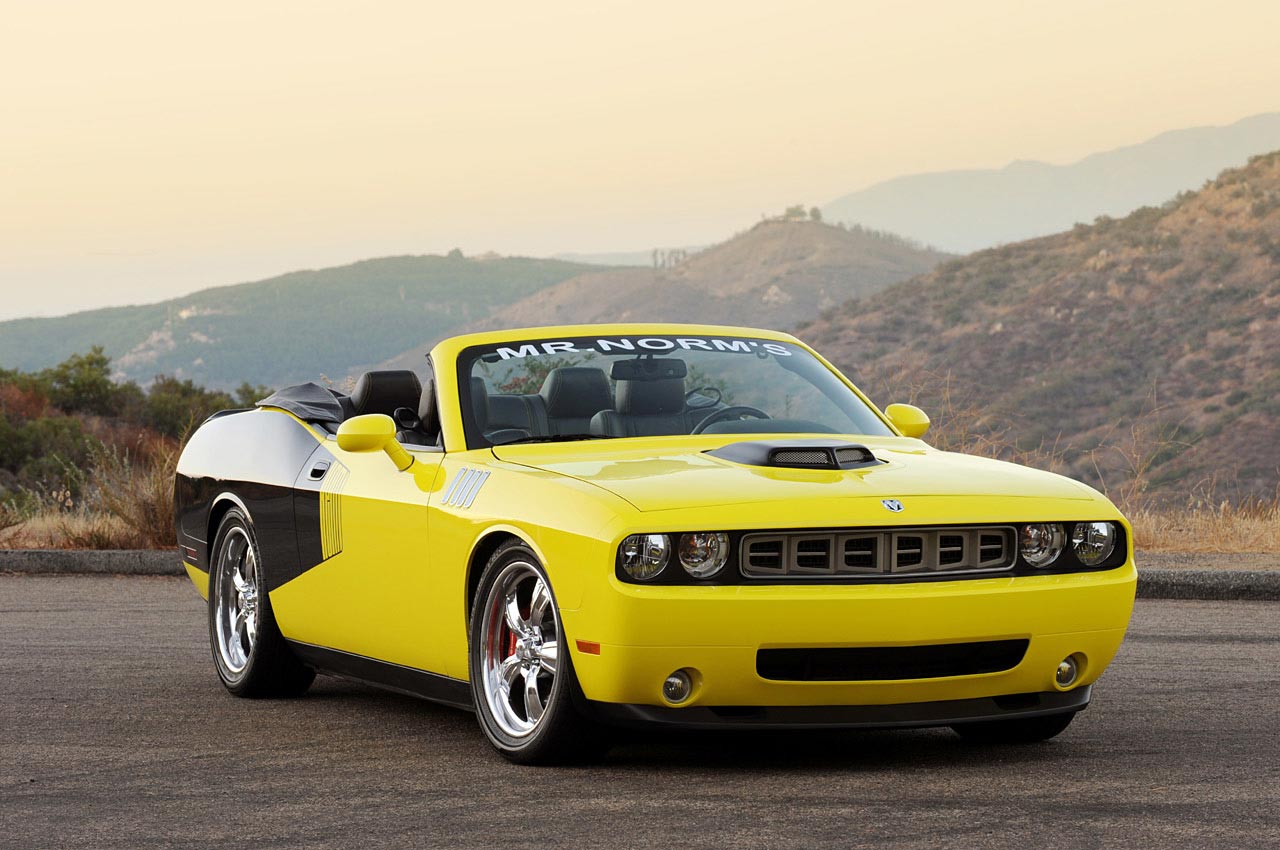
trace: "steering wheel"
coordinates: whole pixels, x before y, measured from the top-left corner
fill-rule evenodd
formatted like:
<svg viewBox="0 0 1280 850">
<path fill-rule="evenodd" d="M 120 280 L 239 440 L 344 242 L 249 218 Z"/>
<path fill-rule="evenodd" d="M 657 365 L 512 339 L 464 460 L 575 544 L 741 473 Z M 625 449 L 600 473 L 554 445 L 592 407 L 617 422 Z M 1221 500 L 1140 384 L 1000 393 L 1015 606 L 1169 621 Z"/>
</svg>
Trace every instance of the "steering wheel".
<svg viewBox="0 0 1280 850">
<path fill-rule="evenodd" d="M 753 418 L 766 420 L 771 418 L 767 413 L 754 407 L 742 405 L 733 405 L 713 412 L 699 422 L 690 433 L 694 435 L 703 433 L 707 427 L 714 423 L 734 418 L 741 418 L 746 414 Z"/>
<path fill-rule="evenodd" d="M 712 386 L 705 386 L 692 389 L 685 394 L 686 406 L 688 410 L 698 410 L 712 407 L 721 402 L 723 398 L 723 393 L 719 388 Z M 696 395 L 702 395 L 708 399 L 707 403 L 702 403 L 695 406 L 690 404 L 690 400 Z M 714 393 L 714 398 L 710 398 L 710 393 Z"/>
</svg>

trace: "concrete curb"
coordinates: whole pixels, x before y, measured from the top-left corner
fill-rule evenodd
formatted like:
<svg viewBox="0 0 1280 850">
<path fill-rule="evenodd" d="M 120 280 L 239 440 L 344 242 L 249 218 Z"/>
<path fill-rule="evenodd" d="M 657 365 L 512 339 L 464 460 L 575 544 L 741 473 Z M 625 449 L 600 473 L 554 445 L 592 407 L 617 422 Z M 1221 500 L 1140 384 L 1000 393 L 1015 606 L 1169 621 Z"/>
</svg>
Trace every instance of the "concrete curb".
<svg viewBox="0 0 1280 850">
<path fill-rule="evenodd" d="M 1246 570 L 1139 569 L 1138 597 L 1152 599 L 1223 600 L 1280 601 L 1280 571 Z"/>
<path fill-rule="evenodd" d="M 49 574 L 89 574 L 185 576 L 180 555 L 174 550 L 0 550 L 0 573 Z M 1137 597 L 1147 599 L 1232 600 L 1280 601 L 1280 570 L 1219 570 L 1140 568 Z"/>
<path fill-rule="evenodd" d="M 36 574 L 101 574 L 124 575 L 186 575 L 180 556 L 176 548 L 164 550 L 0 550 L 0 572 L 10 572 Z"/>
</svg>

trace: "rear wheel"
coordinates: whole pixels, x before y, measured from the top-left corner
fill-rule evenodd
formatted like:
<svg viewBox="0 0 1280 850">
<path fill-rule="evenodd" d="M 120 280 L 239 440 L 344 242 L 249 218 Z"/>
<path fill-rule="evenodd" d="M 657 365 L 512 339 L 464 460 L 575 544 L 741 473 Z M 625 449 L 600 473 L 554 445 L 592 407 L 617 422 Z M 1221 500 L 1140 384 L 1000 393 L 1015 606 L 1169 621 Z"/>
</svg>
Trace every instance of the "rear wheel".
<svg viewBox="0 0 1280 850">
<path fill-rule="evenodd" d="M 581 714 L 575 704 L 582 699 L 549 581 L 534 553 L 522 544 L 514 541 L 498 548 L 482 574 L 473 606 L 470 625 L 470 680 L 480 725 L 494 747 L 513 763 L 535 764 L 573 762 L 601 755 L 608 746 L 603 729 Z"/>
<path fill-rule="evenodd" d="M 260 554 L 249 517 L 237 507 L 227 512 L 220 525 L 214 542 L 209 590 L 209 631 L 215 666 L 224 685 L 231 693 L 243 697 L 289 697 L 304 694 L 314 678 L 314 671 L 304 666 L 289 649 L 276 624 L 262 575 Z"/>
<path fill-rule="evenodd" d="M 1025 744 L 1038 742 L 1050 739 L 1064 731 L 1074 719 L 1076 712 L 1037 717 L 990 721 L 956 725 L 951 728 L 965 740 L 982 744 Z"/>
</svg>

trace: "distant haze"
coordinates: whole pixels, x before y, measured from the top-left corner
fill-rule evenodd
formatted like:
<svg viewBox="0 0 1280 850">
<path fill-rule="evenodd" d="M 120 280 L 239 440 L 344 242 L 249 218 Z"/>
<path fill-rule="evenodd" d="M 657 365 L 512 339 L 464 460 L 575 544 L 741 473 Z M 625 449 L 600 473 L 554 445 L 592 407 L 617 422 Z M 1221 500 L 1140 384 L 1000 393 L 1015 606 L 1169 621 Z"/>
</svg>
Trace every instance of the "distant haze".
<svg viewBox="0 0 1280 850">
<path fill-rule="evenodd" d="M 1123 216 L 1142 206 L 1159 205 L 1182 191 L 1194 190 L 1226 168 L 1244 165 L 1250 157 L 1280 149 L 1280 112 L 1247 118 L 1228 127 L 1184 129 L 1165 133 L 1145 143 L 1092 155 L 1068 166 L 1018 160 L 1001 169 L 964 170 L 899 177 L 838 199 L 822 208 L 828 220 L 854 222 L 899 233 L 949 251 L 963 253 L 1068 229 L 1077 222 L 1091 223 L 1098 215 Z"/>
<path fill-rule="evenodd" d="M 1280 5 L 1270 0 L 1222 0 L 1211 5 L 1085 0 L 1075 3 L 974 2 L 749 4 L 726 2 L 428 4 L 398 0 L 375 4 L 231 0 L 215 4 L 68 1 L 6 4 L 0 39 L 0 318 L 161 299 L 197 289 L 386 255 L 485 251 L 542 256 L 705 244 L 792 203 L 816 204 L 900 175 L 1002 166 L 1019 159 L 1065 164 L 1176 128 L 1221 125 L 1278 108 Z"/>
</svg>

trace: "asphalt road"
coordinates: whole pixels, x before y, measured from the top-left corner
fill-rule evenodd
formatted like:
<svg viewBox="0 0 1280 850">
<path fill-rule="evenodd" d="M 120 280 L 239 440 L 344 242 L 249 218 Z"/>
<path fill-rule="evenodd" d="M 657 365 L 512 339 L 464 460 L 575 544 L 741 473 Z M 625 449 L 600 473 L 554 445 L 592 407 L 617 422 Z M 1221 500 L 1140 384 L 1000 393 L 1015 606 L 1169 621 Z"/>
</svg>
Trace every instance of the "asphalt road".
<svg viewBox="0 0 1280 850">
<path fill-rule="evenodd" d="M 545 769 L 512 767 L 490 752 L 470 715 L 325 677 L 303 699 L 272 702 L 238 701 L 224 692 L 211 668 L 202 603 L 185 579 L 0 575 L 0 848 L 283 847 L 662 847 L 965 847 L 1063 848 L 1068 847 L 1280 847 L 1280 603 L 1141 601 L 1122 653 L 1096 690 L 1095 702 L 1059 740 L 1027 748 L 974 748 L 945 731 L 651 736 L 622 745 L 602 764 L 587 768 Z"/>
</svg>

